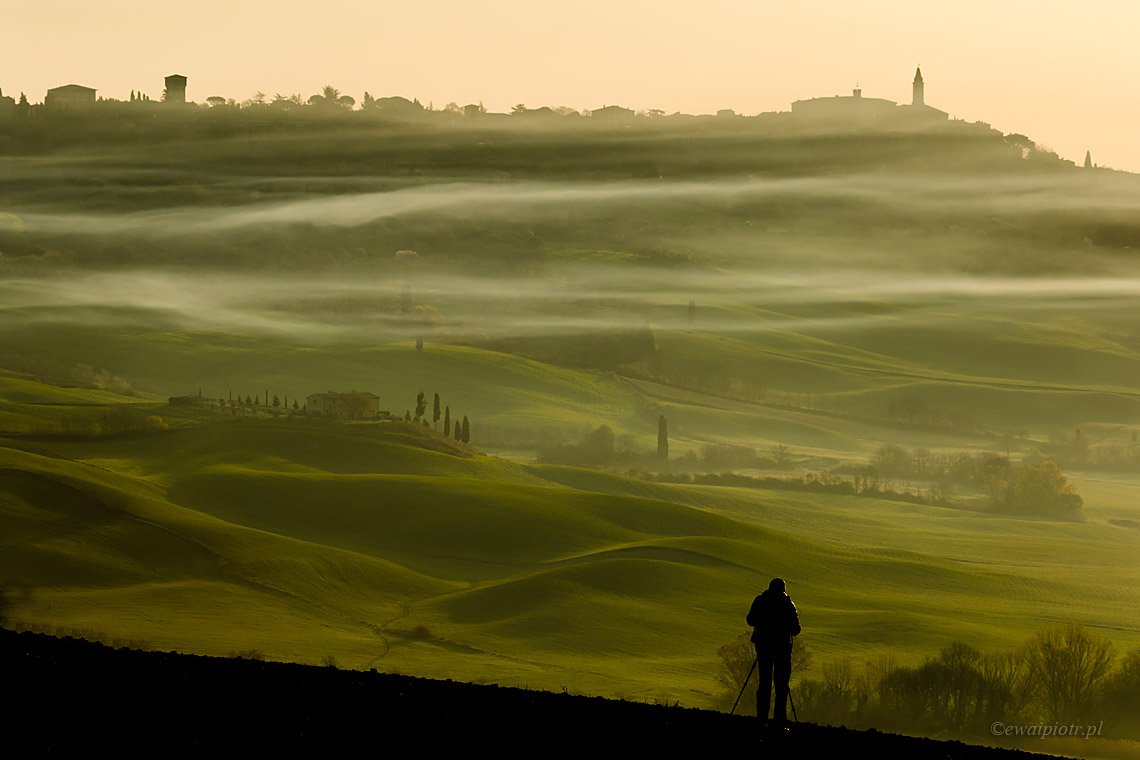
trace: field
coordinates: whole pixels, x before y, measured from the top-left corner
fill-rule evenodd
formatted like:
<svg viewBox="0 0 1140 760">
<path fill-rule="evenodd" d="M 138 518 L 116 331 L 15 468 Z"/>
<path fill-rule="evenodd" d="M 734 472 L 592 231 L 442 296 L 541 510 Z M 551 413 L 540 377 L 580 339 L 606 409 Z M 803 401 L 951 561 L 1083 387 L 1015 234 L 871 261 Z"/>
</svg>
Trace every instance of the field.
<svg viewBox="0 0 1140 760">
<path fill-rule="evenodd" d="M 1134 625 L 1136 532 L 1094 518 L 1083 524 L 1039 521 L 848 496 L 661 484 L 555 465 L 526 465 L 477 454 L 407 424 L 177 416 L 178 410 L 156 405 L 170 419 L 170 429 L 107 440 L 20 439 L 3 448 L 5 530 L 4 574 L 23 590 L 18 619 L 26 625 L 92 631 L 104 636 L 214 654 L 256 649 L 268 658 L 380 668 L 427 675 L 710 705 L 718 699 L 716 649 L 739 632 L 750 596 L 774 573 L 788 575 L 806 626 L 805 640 L 819 656 L 893 651 L 915 659 L 952 640 L 980 642 L 991 648 L 1013 647 L 1043 623 L 1079 618 L 1128 647 L 1140 642 Z M 7 379 L 4 398 L 31 417 L 44 404 L 91 404 L 90 394 L 44 387 L 31 404 L 32 384 Z"/>
<path fill-rule="evenodd" d="M 200 138 L 149 124 L 150 139 L 182 149 L 143 157 L 123 148 L 114 134 L 13 135 L 0 247 L 0 573 L 16 626 L 217 655 L 233 654 L 723 708 L 717 649 L 741 633 L 750 599 L 775 575 L 786 577 L 816 663 L 888 652 L 913 665 L 956 640 L 990 651 L 1013 649 L 1046 624 L 1076 620 L 1112 640 L 1121 654 L 1140 646 L 1140 458 L 1140 340 L 1135 177 L 1068 167 L 966 124 L 961 135 L 804 137 L 704 125 L 643 134 L 380 130 L 387 142 L 370 142 L 360 125 L 311 124 L 306 135 L 270 126 L 254 150 L 239 125 L 219 122 Z M 929 474 L 914 463 L 940 457 L 1006 458 L 1014 467 L 1054 459 L 1085 502 L 1077 520 L 1001 513 L 982 482 Z M 284 413 L 309 393 L 370 390 L 396 420 L 349 422 Z M 473 423 L 470 446 L 403 418 L 422 391 Z M 603 425 L 615 435 L 608 461 L 573 462 L 564 454 Z M 656 457 L 658 420 L 668 419 L 669 464 Z M 888 469 L 888 446 L 905 451 L 911 469 Z M 730 471 L 754 481 L 700 481 Z M 168 404 L 168 396 L 201 396 L 206 403 Z M 114 419 L 146 421 L 112 430 Z"/>
</svg>

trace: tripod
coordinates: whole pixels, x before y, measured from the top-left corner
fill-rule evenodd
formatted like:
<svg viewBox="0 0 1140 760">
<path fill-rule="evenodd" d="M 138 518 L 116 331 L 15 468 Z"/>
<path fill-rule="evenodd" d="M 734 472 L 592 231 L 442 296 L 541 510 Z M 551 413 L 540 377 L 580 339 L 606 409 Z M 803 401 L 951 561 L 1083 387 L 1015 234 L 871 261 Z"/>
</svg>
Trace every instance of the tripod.
<svg viewBox="0 0 1140 760">
<path fill-rule="evenodd" d="M 755 658 L 738 695 L 729 714 L 734 714 L 737 706 L 750 679 L 758 664 L 758 657 Z M 792 710 L 794 722 L 798 723 L 798 717 L 794 701 L 789 684 L 788 689 L 788 697 Z"/>
</svg>

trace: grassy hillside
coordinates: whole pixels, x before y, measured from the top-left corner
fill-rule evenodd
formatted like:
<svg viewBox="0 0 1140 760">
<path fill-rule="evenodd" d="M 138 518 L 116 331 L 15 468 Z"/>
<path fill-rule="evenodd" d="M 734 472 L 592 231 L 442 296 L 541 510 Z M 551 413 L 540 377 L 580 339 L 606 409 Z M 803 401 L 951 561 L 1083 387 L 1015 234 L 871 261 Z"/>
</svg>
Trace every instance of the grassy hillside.
<svg viewBox="0 0 1140 760">
<path fill-rule="evenodd" d="M 317 662 L 330 656 L 345 665 L 599 693 L 711 706 L 718 697 L 716 649 L 739 633 L 750 597 L 774 574 L 784 575 L 802 612 L 805 642 L 822 658 L 888 649 L 914 659 L 955 639 L 993 648 L 1012 646 L 1044 622 L 1076 618 L 1109 633 L 1123 648 L 1140 643 L 1133 614 L 1139 576 L 1134 561 L 1140 533 L 1099 520 L 1079 524 L 1030 521 L 869 499 L 776 491 L 655 484 L 576 468 L 516 464 L 468 451 L 402 423 L 343 424 L 308 420 L 241 419 L 170 415 L 170 430 L 97 440 L 54 437 L 11 440 L 0 450 L 0 518 L 4 525 L 0 569 L 17 602 L 12 617 L 22 625 L 147 641 L 151 646 L 214 653 L 257 650 L 272 658 Z M 85 397 L 85 391 L 43 388 L 40 393 L 63 403 Z"/>
</svg>

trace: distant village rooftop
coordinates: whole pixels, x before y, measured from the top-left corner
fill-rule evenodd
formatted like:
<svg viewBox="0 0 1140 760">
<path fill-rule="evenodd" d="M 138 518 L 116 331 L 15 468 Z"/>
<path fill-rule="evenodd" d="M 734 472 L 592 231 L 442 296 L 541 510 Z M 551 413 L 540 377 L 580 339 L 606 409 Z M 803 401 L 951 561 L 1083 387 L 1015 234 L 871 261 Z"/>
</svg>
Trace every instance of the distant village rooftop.
<svg viewBox="0 0 1140 760">
<path fill-rule="evenodd" d="M 917 68 L 912 85 L 912 102 L 908 105 L 885 99 L 863 97 L 861 88 L 856 87 L 850 96 L 839 95 L 798 100 L 792 103 L 793 116 L 811 120 L 835 122 L 849 122 L 859 124 L 870 124 L 899 118 L 927 122 L 944 121 L 948 119 L 948 113 L 925 104 L 924 82 L 920 68 Z"/>
<path fill-rule="evenodd" d="M 338 419 L 377 419 L 387 414 L 382 414 L 379 408 L 379 397 L 373 393 L 355 391 L 345 392 L 326 391 L 328 392 L 311 394 L 306 397 L 305 410 L 311 414 L 317 414 Z"/>
<path fill-rule="evenodd" d="M 76 84 L 69 84 L 47 90 L 44 105 L 50 107 L 72 108 L 93 105 L 96 101 L 96 89 Z"/>
</svg>

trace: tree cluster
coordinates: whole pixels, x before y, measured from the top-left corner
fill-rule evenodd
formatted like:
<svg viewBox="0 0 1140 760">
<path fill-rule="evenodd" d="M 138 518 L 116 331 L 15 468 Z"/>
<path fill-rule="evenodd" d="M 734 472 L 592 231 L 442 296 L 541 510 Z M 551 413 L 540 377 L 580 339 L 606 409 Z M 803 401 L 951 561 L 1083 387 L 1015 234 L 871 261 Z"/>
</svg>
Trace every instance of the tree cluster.
<svg viewBox="0 0 1140 760">
<path fill-rule="evenodd" d="M 168 426 L 161 416 L 149 414 L 145 411 L 125 405 L 117 405 L 106 409 L 96 415 L 72 415 L 62 418 L 59 423 L 59 433 L 68 437 L 87 438 L 109 437 L 167 430 Z"/>
<path fill-rule="evenodd" d="M 859 664 L 849 657 L 828 660 L 809 678 L 810 658 L 802 656 L 803 645 L 797 641 L 801 662 L 793 661 L 793 696 L 801 721 L 932 734 L 946 732 L 963 736 L 987 736 L 994 720 L 1007 724 L 1040 722 L 1089 724 L 1103 719 L 1140 737 L 1140 648 L 1129 653 L 1114 670 L 1115 648 L 1111 641 L 1074 622 L 1043 628 L 1015 650 L 987 654 L 966 643 L 954 642 L 916 666 L 900 666 L 888 652 Z M 722 702 L 727 708 L 740 689 L 755 654 L 746 633 L 719 649 Z"/>
<path fill-rule="evenodd" d="M 252 409 L 256 411 L 264 411 L 276 415 L 294 412 L 301 413 L 302 409 L 298 400 L 295 396 L 290 404 L 288 394 L 280 395 L 276 393 L 271 395 L 267 388 L 263 394 L 245 395 L 244 400 L 240 392 L 235 396 L 231 391 L 225 403 L 235 414 L 239 409 Z"/>
<path fill-rule="evenodd" d="M 470 444 L 471 436 L 471 429 L 468 417 L 464 415 L 461 420 L 457 418 L 453 421 L 449 405 L 442 404 L 439 392 L 433 393 L 431 423 L 426 419 L 427 405 L 427 399 L 425 393 L 421 391 L 417 395 L 414 410 L 407 410 L 405 416 L 405 421 L 421 424 L 426 427 L 431 427 L 442 434 L 445 438 L 453 438 L 457 441 Z M 443 419 L 443 428 L 440 432 L 439 423 Z"/>
<path fill-rule="evenodd" d="M 597 466 L 630 465 L 644 461 L 647 457 L 648 451 L 637 447 L 631 436 L 618 436 L 608 425 L 602 425 L 591 430 L 578 440 L 546 446 L 539 451 L 538 461 L 544 463 L 563 464 L 577 466 Z"/>
<path fill-rule="evenodd" d="M 947 501 L 951 484 L 964 484 L 986 493 L 997 512 L 1063 519 L 1082 519 L 1083 501 L 1054 460 L 1048 459 L 1037 461 L 1030 457 L 1016 466 L 1007 456 L 994 453 L 935 453 L 923 448 L 911 450 L 892 445 L 879 448 L 864 468 L 855 471 L 857 490 L 890 488 L 893 482 L 927 481 L 936 483 L 940 501 Z"/>
<path fill-rule="evenodd" d="M 993 461 L 991 469 L 989 487 L 995 506 L 1002 512 L 1062 519 L 1083 520 L 1083 501 L 1067 478 L 1053 460 L 1047 460 L 1038 464 L 1023 464 L 1016 468 L 1005 458 Z"/>
</svg>

